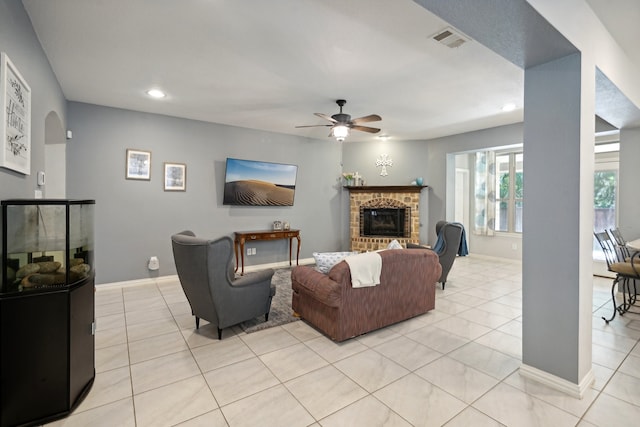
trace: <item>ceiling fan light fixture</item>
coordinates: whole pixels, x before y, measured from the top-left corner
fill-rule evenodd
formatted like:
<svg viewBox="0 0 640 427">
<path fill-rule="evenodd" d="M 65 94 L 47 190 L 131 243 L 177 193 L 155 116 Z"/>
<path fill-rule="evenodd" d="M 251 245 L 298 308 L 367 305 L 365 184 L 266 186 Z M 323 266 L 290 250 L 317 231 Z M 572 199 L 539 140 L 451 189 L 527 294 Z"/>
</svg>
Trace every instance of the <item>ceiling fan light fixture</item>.
<svg viewBox="0 0 640 427">
<path fill-rule="evenodd" d="M 344 141 L 347 136 L 349 136 L 349 127 L 346 126 L 342 124 L 338 124 L 332 128 L 332 136 L 335 137 L 338 142 L 340 142 Z"/>
<path fill-rule="evenodd" d="M 352 119 L 350 115 L 342 112 L 342 108 L 346 104 L 346 100 L 338 99 L 336 102 L 340 108 L 340 112 L 331 116 L 321 113 L 315 113 L 313 114 L 332 123 L 330 124 L 294 126 L 297 128 L 320 127 L 331 127 L 328 137 L 334 137 L 338 142 L 342 142 L 349 136 L 351 129 L 369 133 L 378 133 L 382 129 L 361 125 L 365 123 L 373 122 L 383 120 L 378 114 L 372 114 L 358 118 Z"/>
</svg>

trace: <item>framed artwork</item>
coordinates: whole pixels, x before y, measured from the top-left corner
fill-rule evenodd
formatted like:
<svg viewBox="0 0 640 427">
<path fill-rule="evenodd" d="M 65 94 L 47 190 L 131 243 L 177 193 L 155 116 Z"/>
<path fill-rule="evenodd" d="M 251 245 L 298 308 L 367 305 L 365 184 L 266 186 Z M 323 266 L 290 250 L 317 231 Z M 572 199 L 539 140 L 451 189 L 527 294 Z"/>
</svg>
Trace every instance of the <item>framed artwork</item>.
<svg viewBox="0 0 640 427">
<path fill-rule="evenodd" d="M 151 152 L 133 149 L 126 149 L 126 173 L 125 178 L 135 180 L 150 180 L 151 162 Z"/>
<path fill-rule="evenodd" d="M 223 198 L 223 205 L 270 206 L 293 206 L 295 192 L 298 166 L 294 165 L 262 161 L 227 158 L 226 163 L 225 180 Z"/>
<path fill-rule="evenodd" d="M 30 87 L 6 54 L 3 51 L 0 55 L 0 110 L 4 115 L 0 123 L 0 133 L 2 140 L 0 150 L 0 166 L 28 175 L 30 174 L 31 152 L 31 91 Z"/>
<path fill-rule="evenodd" d="M 186 191 L 186 164 L 180 163 L 172 163 L 164 162 L 164 191 Z"/>
</svg>

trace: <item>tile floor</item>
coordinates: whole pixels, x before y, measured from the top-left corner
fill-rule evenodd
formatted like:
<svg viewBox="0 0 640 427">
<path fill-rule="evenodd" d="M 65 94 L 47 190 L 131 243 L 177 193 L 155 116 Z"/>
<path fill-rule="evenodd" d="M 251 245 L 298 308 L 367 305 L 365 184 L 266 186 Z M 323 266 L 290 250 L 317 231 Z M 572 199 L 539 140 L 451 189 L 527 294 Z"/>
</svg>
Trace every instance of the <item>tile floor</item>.
<svg viewBox="0 0 640 427">
<path fill-rule="evenodd" d="M 521 362 L 521 276 L 519 263 L 470 256 L 457 259 L 444 292 L 438 289 L 435 311 L 337 345 L 301 321 L 247 335 L 239 329 L 225 329 L 222 342 L 217 340 L 215 328 L 205 325 L 196 333 L 188 305 L 178 283 L 164 279 L 153 285 L 104 289 L 96 292 L 96 380 L 90 393 L 70 417 L 50 424 L 57 426 L 287 426 L 555 426 L 635 426 L 640 424 L 640 315 L 628 314 L 607 326 L 599 317 L 610 314 L 609 279 L 594 278 L 593 317 L 593 370 L 597 381 L 580 401 L 519 376 L 518 369 Z"/>
</svg>

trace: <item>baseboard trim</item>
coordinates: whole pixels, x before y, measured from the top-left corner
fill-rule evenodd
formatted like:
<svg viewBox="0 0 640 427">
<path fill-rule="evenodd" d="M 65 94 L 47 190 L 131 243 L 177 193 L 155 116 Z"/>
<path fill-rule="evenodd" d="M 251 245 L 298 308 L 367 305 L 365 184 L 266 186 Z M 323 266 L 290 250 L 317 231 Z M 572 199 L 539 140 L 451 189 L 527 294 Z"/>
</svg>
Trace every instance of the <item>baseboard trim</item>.
<svg viewBox="0 0 640 427">
<path fill-rule="evenodd" d="M 528 365 L 522 364 L 520 367 L 520 374 L 524 377 L 531 379 L 549 387 L 562 392 L 574 398 L 582 399 L 587 390 L 589 389 L 595 380 L 593 372 L 591 368 L 578 385 L 564 379 Z"/>
<path fill-rule="evenodd" d="M 100 284 L 96 285 L 96 291 L 103 291 L 113 289 L 117 289 L 148 285 L 159 284 L 178 280 L 178 275 L 168 275 L 154 278 L 149 278 Z M 269 268 L 277 269 L 290 267 L 288 261 L 281 262 L 247 266 L 245 268 L 245 273 L 262 270 Z M 314 264 L 315 262 L 314 258 L 307 258 L 298 260 L 298 265 L 303 265 Z"/>
<path fill-rule="evenodd" d="M 245 266 L 244 271 L 249 272 L 261 270 L 268 268 L 272 268 L 276 269 L 283 268 L 287 268 L 291 267 L 288 261 L 281 262 L 271 263 L 266 264 L 262 264 L 249 266 Z M 314 258 L 307 258 L 305 259 L 301 259 L 298 261 L 298 265 L 314 264 L 315 262 Z M 293 264 L 294 267 L 296 264 Z"/>
<path fill-rule="evenodd" d="M 177 275 L 170 276 L 163 276 L 155 278 L 149 278 L 126 281 L 108 283 L 98 284 L 96 286 L 96 291 L 102 291 L 112 289 L 125 288 L 141 286 L 146 285 L 154 285 L 160 282 L 164 282 L 172 280 L 177 280 Z"/>
<path fill-rule="evenodd" d="M 494 261 L 504 262 L 516 264 L 522 264 L 522 261 L 517 259 L 513 259 L 500 257 L 489 255 L 473 253 L 470 253 L 466 256 L 472 258 L 476 258 Z"/>
</svg>

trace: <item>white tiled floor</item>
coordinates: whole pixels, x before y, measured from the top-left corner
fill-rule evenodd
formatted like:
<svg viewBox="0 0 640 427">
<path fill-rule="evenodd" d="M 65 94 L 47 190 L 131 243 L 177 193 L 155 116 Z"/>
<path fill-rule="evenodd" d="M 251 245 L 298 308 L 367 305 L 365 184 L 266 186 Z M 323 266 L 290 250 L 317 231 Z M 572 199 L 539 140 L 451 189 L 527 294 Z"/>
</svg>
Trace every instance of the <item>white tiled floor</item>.
<svg viewBox="0 0 640 427">
<path fill-rule="evenodd" d="M 610 279 L 594 278 L 593 367 L 596 382 L 583 399 L 575 399 L 520 376 L 518 369 L 521 363 L 521 279 L 519 263 L 473 257 L 457 258 L 444 291 L 438 287 L 435 311 L 337 345 L 301 321 L 247 335 L 238 328 L 226 329 L 220 342 L 215 329 L 205 323 L 196 333 L 190 310 L 178 283 L 164 280 L 152 285 L 96 291 L 96 378 L 92 391 L 71 416 L 50 425 L 71 426 L 288 426 L 443 426 L 636 426 L 640 421 L 640 315 L 628 314 L 607 325 L 599 317 L 611 314 Z"/>
</svg>

